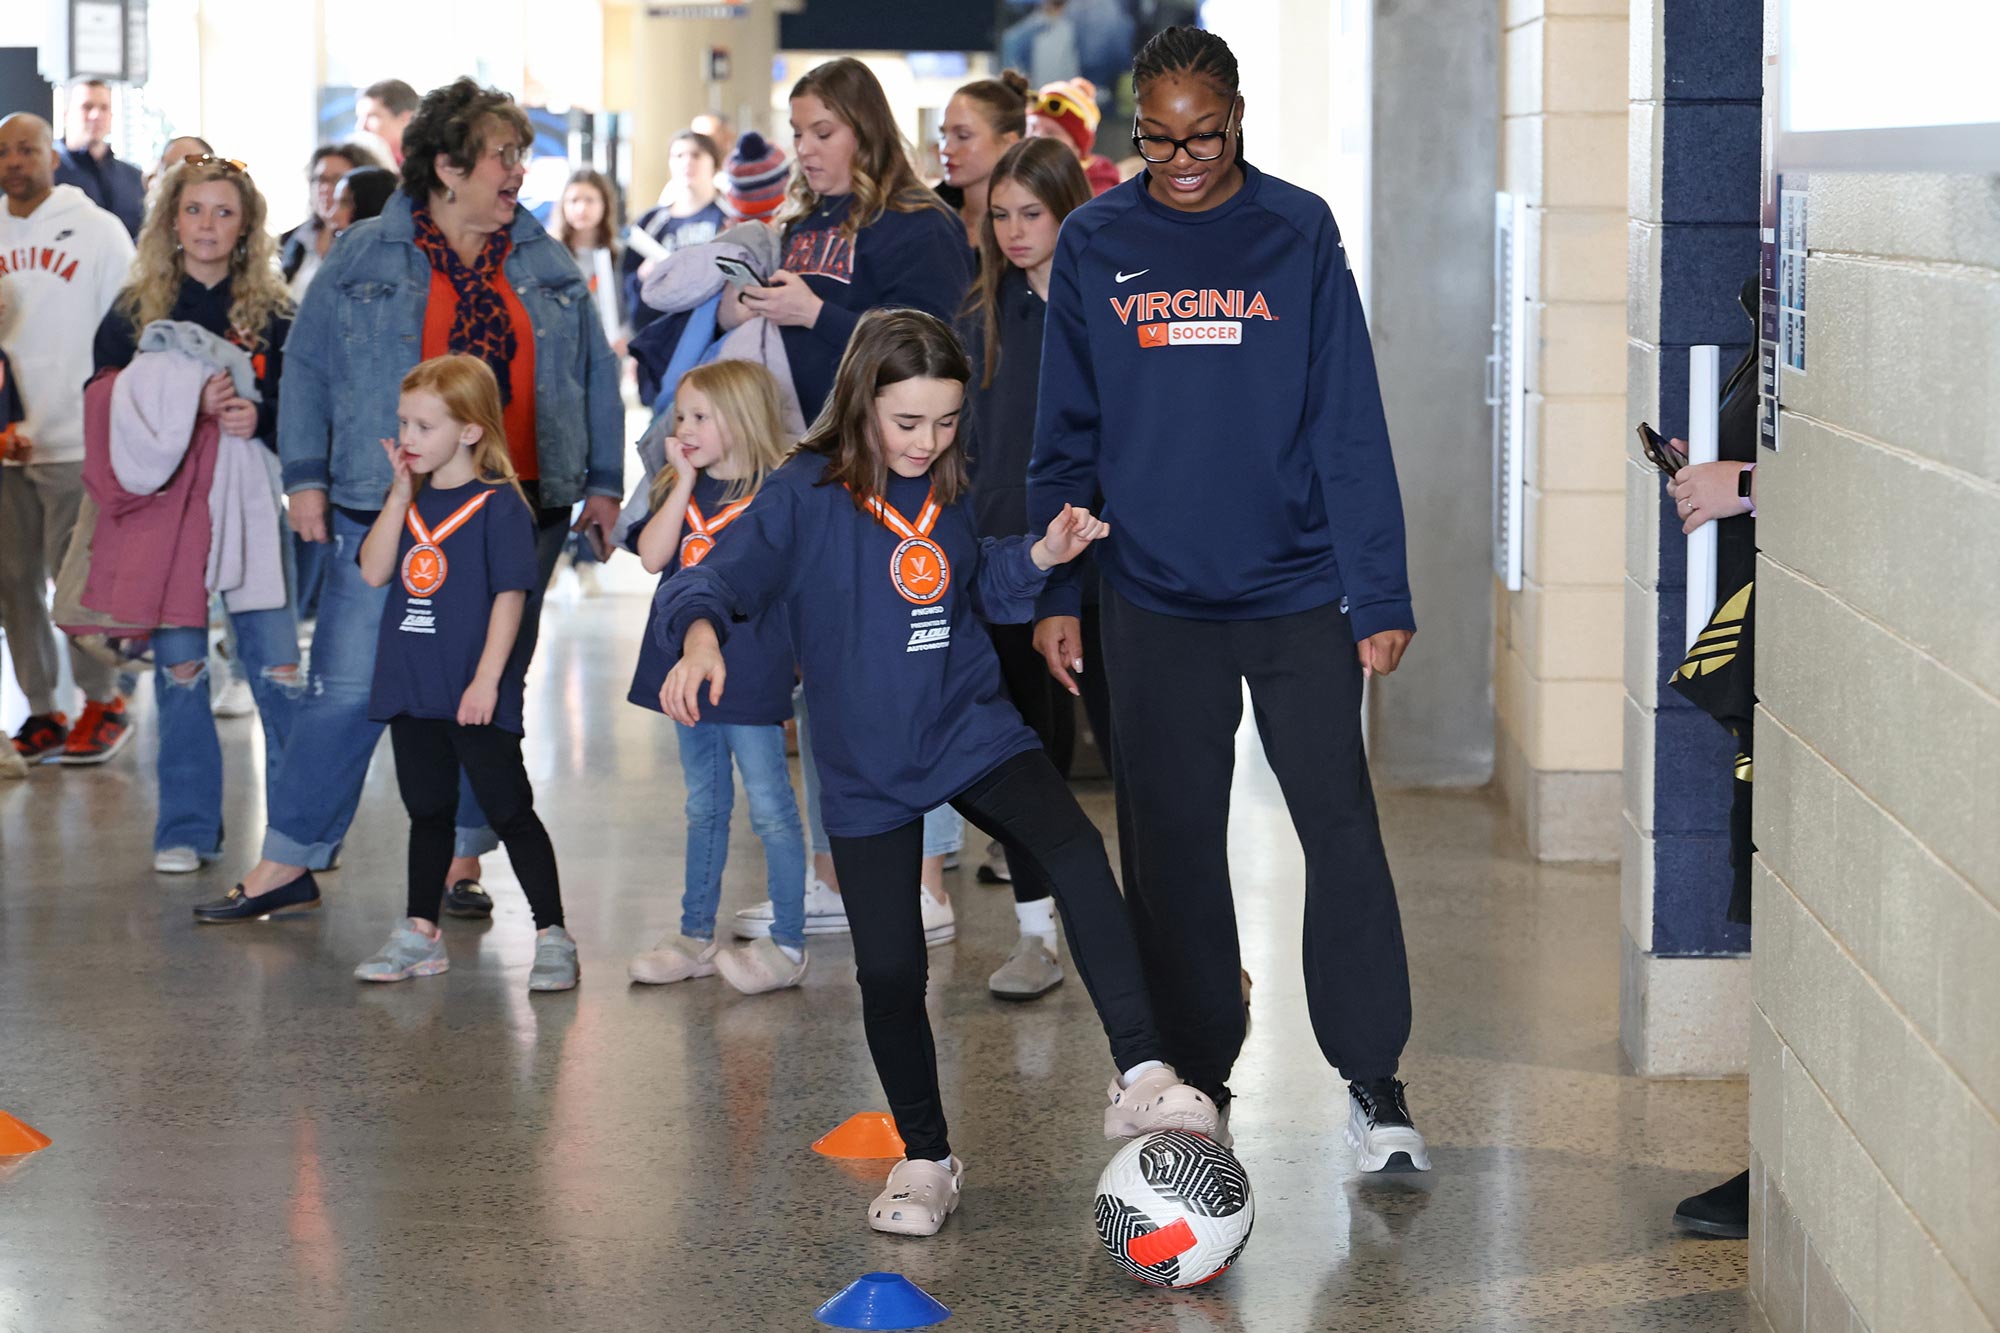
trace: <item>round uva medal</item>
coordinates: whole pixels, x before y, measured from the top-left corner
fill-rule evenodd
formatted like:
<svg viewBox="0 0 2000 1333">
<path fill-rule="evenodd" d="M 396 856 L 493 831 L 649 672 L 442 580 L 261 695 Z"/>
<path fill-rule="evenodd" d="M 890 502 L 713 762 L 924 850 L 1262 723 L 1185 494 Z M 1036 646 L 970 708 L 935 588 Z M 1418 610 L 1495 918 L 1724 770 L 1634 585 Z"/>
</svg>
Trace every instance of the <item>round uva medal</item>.
<svg viewBox="0 0 2000 1333">
<path fill-rule="evenodd" d="M 918 536 L 903 540 L 896 548 L 891 560 L 891 576 L 896 589 L 906 600 L 919 605 L 934 603 L 943 597 L 950 584 L 951 572 L 949 564 L 940 546 L 926 537 Z"/>
<path fill-rule="evenodd" d="M 447 577 L 448 563 L 444 554 L 438 546 L 427 543 L 419 543 L 412 546 L 403 559 L 401 565 L 401 579 L 408 593 L 413 597 L 428 598 L 441 589 Z"/>
</svg>

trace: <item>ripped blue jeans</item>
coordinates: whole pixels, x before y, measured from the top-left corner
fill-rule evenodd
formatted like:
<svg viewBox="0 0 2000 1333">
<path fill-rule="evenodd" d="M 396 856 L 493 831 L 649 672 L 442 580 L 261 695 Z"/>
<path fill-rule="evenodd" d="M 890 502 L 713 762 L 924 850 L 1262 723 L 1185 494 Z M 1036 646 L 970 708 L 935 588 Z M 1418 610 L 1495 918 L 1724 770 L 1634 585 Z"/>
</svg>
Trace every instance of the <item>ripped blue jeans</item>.
<svg viewBox="0 0 2000 1333">
<path fill-rule="evenodd" d="M 216 857 L 222 848 L 223 758 L 212 711 L 207 628 L 157 628 L 152 635 L 158 730 L 157 774 L 160 794 L 154 848 L 190 847 L 206 860 Z M 252 690 L 263 731 L 266 804 L 307 680 L 301 666 L 294 613 L 288 608 L 230 614 L 238 655 Z"/>
</svg>

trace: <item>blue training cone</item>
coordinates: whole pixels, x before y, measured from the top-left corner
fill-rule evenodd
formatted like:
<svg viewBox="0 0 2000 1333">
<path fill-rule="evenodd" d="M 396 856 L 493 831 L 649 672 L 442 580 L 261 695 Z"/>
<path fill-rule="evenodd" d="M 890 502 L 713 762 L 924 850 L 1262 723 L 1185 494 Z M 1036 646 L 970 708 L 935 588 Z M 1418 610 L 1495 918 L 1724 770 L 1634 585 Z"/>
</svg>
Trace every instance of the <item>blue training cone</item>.
<svg viewBox="0 0 2000 1333">
<path fill-rule="evenodd" d="M 862 1276 L 818 1308 L 813 1315 L 818 1322 L 838 1328 L 891 1330 L 919 1328 L 937 1324 L 951 1317 L 949 1309 L 899 1273 L 873 1272 Z"/>
</svg>

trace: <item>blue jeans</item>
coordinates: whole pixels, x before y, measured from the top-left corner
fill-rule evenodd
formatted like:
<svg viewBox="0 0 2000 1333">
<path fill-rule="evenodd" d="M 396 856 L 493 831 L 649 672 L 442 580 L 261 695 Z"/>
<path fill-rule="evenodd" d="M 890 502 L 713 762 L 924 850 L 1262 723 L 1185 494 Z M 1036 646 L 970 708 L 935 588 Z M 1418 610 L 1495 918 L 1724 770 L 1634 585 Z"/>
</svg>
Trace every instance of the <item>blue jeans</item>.
<svg viewBox="0 0 2000 1333">
<path fill-rule="evenodd" d="M 154 848 L 191 847 L 206 860 L 220 853 L 222 838 L 222 756 L 212 710 L 208 665 L 209 637 L 207 628 L 167 627 L 152 632 L 159 745 L 157 761 L 159 803 Z M 293 614 L 288 608 L 229 614 L 236 646 L 235 658 L 247 674 L 264 732 L 266 801 L 270 800 L 305 687 Z M 190 679 L 176 678 L 174 669 L 192 663 L 199 667 Z M 273 673 L 291 666 L 290 680 Z"/>
<path fill-rule="evenodd" d="M 803 686 L 795 688 L 793 696 L 808 819 L 810 848 L 814 854 L 831 854 L 831 844 L 822 819 L 819 796 L 820 784 L 811 746 L 809 721 Z M 926 858 L 959 852 L 963 845 L 963 819 L 954 807 L 947 804 L 927 812 L 923 819 L 923 838 L 922 855 Z"/>
<path fill-rule="evenodd" d="M 368 587 L 356 562 L 367 528 L 336 509 L 328 511 L 331 540 L 311 655 L 309 680 L 279 772 L 271 784 L 262 856 L 276 862 L 319 870 L 331 865 L 358 807 L 369 764 L 384 727 L 368 717 L 379 631 L 389 589 Z M 499 845 L 461 773 L 456 854 L 479 856 Z M 542 595 L 538 588 L 529 598 L 517 651 L 530 653 Z M 555 558 L 553 552 L 543 564 L 543 584 Z M 551 550 L 560 550 L 560 527 Z"/>
<path fill-rule="evenodd" d="M 705 940 L 714 936 L 733 800 L 732 753 L 747 795 L 752 829 L 764 845 L 769 896 L 774 916 L 772 939 L 783 946 L 804 947 L 805 857 L 797 804 L 790 781 L 783 726 L 701 723 L 691 727 L 675 724 L 686 786 L 688 831 L 681 934 Z"/>
</svg>

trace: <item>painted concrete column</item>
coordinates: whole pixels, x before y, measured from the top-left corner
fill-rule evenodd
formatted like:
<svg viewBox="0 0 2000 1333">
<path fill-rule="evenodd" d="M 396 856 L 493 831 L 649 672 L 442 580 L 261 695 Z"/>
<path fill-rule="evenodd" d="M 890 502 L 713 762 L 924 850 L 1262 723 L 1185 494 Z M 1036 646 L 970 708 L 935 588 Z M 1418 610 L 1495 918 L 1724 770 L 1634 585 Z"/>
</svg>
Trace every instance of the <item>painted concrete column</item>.
<svg viewBox="0 0 2000 1333">
<path fill-rule="evenodd" d="M 1739 1074 L 1746 1065 L 1749 1006 L 1748 929 L 1724 920 L 1734 874 L 1728 862 L 1733 740 L 1723 728 L 1664 683 L 1685 657 L 1686 541 L 1657 469 L 1642 457 L 1629 425 L 1622 430 L 1628 502 L 1625 599 L 1622 1041 L 1638 1070 L 1657 1075 Z M 1753 330 L 1738 306 L 1739 289 L 1757 273 L 1762 18 L 1757 4 L 1640 0 L 1633 5 L 1627 416 L 1684 439 L 1688 429 L 1688 348 L 1719 344 L 1724 375 L 1748 347 Z"/>
<path fill-rule="evenodd" d="M 655 15 L 643 3 L 630 10 L 630 94 L 631 121 L 626 135 L 632 147 L 631 203 L 634 214 L 650 206 L 667 180 L 672 138 L 701 112 L 719 112 L 729 117 L 738 133 L 754 128 L 766 135 L 783 128 L 769 125 L 772 62 L 776 51 L 778 19 L 774 0 L 748 0 L 730 18 L 680 17 L 668 6 Z M 710 51 L 716 47 L 728 50 L 730 70 L 728 79 L 714 82 L 706 78 Z M 779 140 L 790 157 L 788 131 Z M 725 154 L 734 145 L 719 145 Z"/>
</svg>

